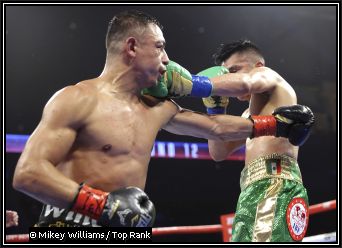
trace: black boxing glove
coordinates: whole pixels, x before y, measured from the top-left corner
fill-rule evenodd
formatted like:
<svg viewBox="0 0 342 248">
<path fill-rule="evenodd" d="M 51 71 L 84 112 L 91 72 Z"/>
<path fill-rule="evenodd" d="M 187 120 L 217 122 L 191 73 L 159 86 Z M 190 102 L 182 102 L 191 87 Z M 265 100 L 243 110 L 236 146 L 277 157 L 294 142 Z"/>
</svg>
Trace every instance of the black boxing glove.
<svg viewBox="0 0 342 248">
<path fill-rule="evenodd" d="M 295 105 L 289 106 L 280 107 L 274 110 L 273 115 L 279 119 L 279 133 L 276 134 L 277 137 L 288 137 L 290 143 L 296 146 L 300 146 L 304 144 L 307 139 L 310 135 L 312 126 L 314 125 L 314 115 L 312 111 L 309 107 L 302 105 Z"/>
<path fill-rule="evenodd" d="M 272 135 L 278 137 L 283 137 L 288 138 L 290 143 L 293 145 L 298 146 L 302 145 L 306 141 L 310 134 L 310 130 L 314 123 L 314 117 L 313 113 L 309 107 L 301 105 L 294 105 L 290 106 L 285 106 L 275 109 L 271 116 L 252 116 L 248 117 L 254 122 L 253 132 L 251 138 L 262 136 Z"/>
<path fill-rule="evenodd" d="M 153 204 L 149 199 L 145 192 L 136 187 L 130 187 L 124 188 L 111 192 L 104 192 L 100 190 L 94 189 L 82 183 L 71 210 L 88 216 L 97 220 L 98 224 L 102 226 L 115 227 L 152 227 L 155 219 L 155 209 Z"/>
</svg>

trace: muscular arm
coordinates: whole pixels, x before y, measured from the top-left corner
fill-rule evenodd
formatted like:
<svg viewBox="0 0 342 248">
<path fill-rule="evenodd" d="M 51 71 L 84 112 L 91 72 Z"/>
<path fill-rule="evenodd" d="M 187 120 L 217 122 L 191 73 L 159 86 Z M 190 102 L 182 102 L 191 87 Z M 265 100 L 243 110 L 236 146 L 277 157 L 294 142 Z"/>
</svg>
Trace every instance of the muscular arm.
<svg viewBox="0 0 342 248">
<path fill-rule="evenodd" d="M 213 85 L 212 95 L 221 96 L 230 96 L 234 97 L 257 93 L 268 92 L 272 91 L 276 86 L 278 82 L 285 81 L 282 77 L 274 71 L 266 67 L 256 67 L 248 73 L 230 73 L 215 77 L 210 79 Z"/>
<path fill-rule="evenodd" d="M 234 151 L 243 146 L 246 144 L 246 138 L 241 140 L 232 141 L 224 142 L 225 141 L 208 140 L 208 146 L 210 155 L 214 161 L 221 161 L 226 159 L 228 155 L 232 154 Z M 246 109 L 241 116 L 245 118 L 249 116 L 249 109 Z"/>
<path fill-rule="evenodd" d="M 163 128 L 169 132 L 181 135 L 185 135 L 208 139 L 225 141 L 232 140 L 238 140 L 245 139 L 251 136 L 253 129 L 253 123 L 248 119 L 240 117 L 228 115 L 221 115 L 211 116 L 204 114 L 197 113 L 186 109 L 181 109 L 175 110 L 176 106 L 170 106 L 171 102 L 168 103 L 168 108 L 174 108 L 175 114 L 171 119 Z"/>
<path fill-rule="evenodd" d="M 70 205 L 78 191 L 79 184 L 75 182 L 63 175 L 55 166 L 64 159 L 71 147 L 75 139 L 77 130 L 80 126 L 85 115 L 84 109 L 86 109 L 84 97 L 80 89 L 75 86 L 70 86 L 60 91 L 53 96 L 44 108 L 42 119 L 28 141 L 17 164 L 14 176 L 13 183 L 14 188 L 27 194 L 41 202 L 64 208 Z"/>
</svg>

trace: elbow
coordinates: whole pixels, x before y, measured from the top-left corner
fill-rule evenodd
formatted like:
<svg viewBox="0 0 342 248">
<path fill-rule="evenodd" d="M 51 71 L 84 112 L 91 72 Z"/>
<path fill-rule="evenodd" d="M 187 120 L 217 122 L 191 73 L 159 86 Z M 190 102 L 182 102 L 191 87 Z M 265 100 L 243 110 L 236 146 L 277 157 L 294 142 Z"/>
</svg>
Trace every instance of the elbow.
<svg viewBox="0 0 342 248">
<path fill-rule="evenodd" d="M 210 156 L 215 162 L 220 162 L 226 159 L 227 155 L 228 155 L 227 152 L 225 145 L 225 143 L 212 141 L 209 140 L 208 143 L 208 148 Z"/>
<path fill-rule="evenodd" d="M 226 159 L 227 155 L 227 152 L 226 154 L 225 149 L 223 149 L 220 147 L 214 146 L 213 148 L 210 144 L 209 147 L 209 153 L 212 159 L 216 162 L 220 162 Z"/>
<path fill-rule="evenodd" d="M 224 156 L 221 154 L 210 153 L 211 158 L 216 162 L 220 162 L 225 160 L 226 158 L 226 156 Z"/>
<path fill-rule="evenodd" d="M 241 84 L 240 85 L 240 92 L 239 96 L 241 96 L 246 95 L 251 93 L 252 86 L 252 82 L 250 77 L 249 76 L 245 76 L 243 79 Z"/>
<path fill-rule="evenodd" d="M 209 139 L 216 141 L 224 141 L 224 130 L 223 130 L 222 126 L 217 123 L 215 123 L 215 124 L 211 129 L 209 136 L 206 138 Z"/>
<path fill-rule="evenodd" d="M 29 166 L 22 165 L 18 165 L 15 171 L 13 178 L 12 185 L 15 190 L 22 192 L 26 192 L 30 191 L 30 189 L 34 184 L 34 172 L 29 167 Z"/>
<path fill-rule="evenodd" d="M 226 125 L 218 124 L 218 123 L 212 128 L 211 132 L 210 137 L 207 138 L 212 140 L 224 142 L 225 141 L 229 141 L 233 139 L 237 130 L 232 126 L 228 123 Z"/>
<path fill-rule="evenodd" d="M 16 169 L 13 179 L 12 184 L 13 188 L 18 191 L 22 191 L 26 188 L 28 183 L 28 179 L 26 173 L 21 169 Z"/>
</svg>

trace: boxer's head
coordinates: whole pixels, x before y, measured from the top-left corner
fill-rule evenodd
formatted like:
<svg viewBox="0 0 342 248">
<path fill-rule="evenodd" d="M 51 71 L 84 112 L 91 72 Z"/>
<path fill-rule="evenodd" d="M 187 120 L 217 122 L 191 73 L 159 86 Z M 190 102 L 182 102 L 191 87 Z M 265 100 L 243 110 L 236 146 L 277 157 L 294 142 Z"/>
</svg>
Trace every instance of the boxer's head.
<svg viewBox="0 0 342 248">
<path fill-rule="evenodd" d="M 234 73 L 238 72 L 243 73 L 247 73 L 251 71 L 254 67 L 260 67 L 265 65 L 265 61 L 258 47 L 248 40 L 241 40 L 234 42 L 225 44 L 221 44 L 217 51 L 213 56 L 216 64 L 224 66 L 228 69 L 230 73 Z M 246 95 L 244 96 L 236 97 L 240 100 L 249 100 L 251 95 Z"/>
<path fill-rule="evenodd" d="M 145 13 L 135 10 L 129 10 L 127 11 L 121 12 L 114 16 L 109 23 L 107 32 L 106 37 L 106 45 L 107 51 L 111 53 L 115 53 L 120 52 L 120 44 L 129 37 L 139 38 L 143 35 L 150 25 L 150 24 L 155 25 L 161 30 L 163 28 L 157 19 Z"/>
<path fill-rule="evenodd" d="M 259 48 L 249 40 L 240 40 L 232 43 L 221 44 L 217 51 L 213 56 L 216 64 L 224 66 L 229 69 L 230 73 L 241 72 L 247 72 L 251 70 L 255 67 L 265 66 L 265 61 L 261 52 Z"/>
<path fill-rule="evenodd" d="M 169 60 L 165 50 L 165 40 L 163 36 L 161 24 L 157 20 L 157 19 L 145 13 L 135 10 L 130 10 L 119 13 L 110 21 L 106 37 L 107 58 L 111 57 L 122 60 L 125 65 L 134 69 L 138 81 L 144 82 L 150 86 L 157 83 L 157 79 L 165 71 L 165 67 Z"/>
</svg>

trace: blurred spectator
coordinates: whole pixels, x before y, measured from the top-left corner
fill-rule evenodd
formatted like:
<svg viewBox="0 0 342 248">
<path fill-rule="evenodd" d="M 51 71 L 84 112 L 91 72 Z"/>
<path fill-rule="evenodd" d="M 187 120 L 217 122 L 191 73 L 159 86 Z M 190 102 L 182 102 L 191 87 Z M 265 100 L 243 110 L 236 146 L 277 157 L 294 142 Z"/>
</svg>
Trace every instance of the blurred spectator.
<svg viewBox="0 0 342 248">
<path fill-rule="evenodd" d="M 17 226 L 18 225 L 18 221 L 19 217 L 17 212 L 15 211 L 6 210 L 6 228 L 13 226 Z"/>
</svg>

